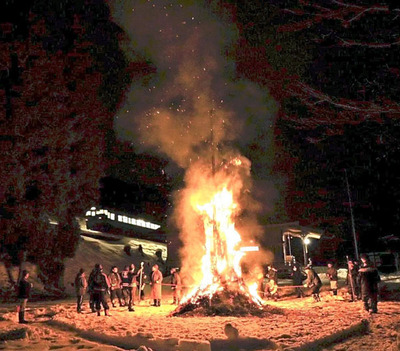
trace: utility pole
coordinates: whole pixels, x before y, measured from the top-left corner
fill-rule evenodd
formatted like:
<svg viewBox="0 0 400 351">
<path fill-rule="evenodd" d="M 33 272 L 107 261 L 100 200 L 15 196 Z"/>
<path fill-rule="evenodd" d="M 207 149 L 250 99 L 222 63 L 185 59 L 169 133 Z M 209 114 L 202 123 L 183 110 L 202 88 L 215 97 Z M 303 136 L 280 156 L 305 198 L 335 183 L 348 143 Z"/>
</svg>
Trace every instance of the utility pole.
<svg viewBox="0 0 400 351">
<path fill-rule="evenodd" d="M 347 189 L 348 196 L 349 202 L 350 213 L 351 219 L 352 231 L 354 243 L 355 254 L 355 258 L 358 260 L 359 260 L 359 256 L 357 239 L 356 236 L 354 219 L 352 206 L 352 202 L 351 197 L 349 184 L 348 180 L 347 171 L 348 170 L 344 169 L 345 174 L 345 178 Z"/>
</svg>

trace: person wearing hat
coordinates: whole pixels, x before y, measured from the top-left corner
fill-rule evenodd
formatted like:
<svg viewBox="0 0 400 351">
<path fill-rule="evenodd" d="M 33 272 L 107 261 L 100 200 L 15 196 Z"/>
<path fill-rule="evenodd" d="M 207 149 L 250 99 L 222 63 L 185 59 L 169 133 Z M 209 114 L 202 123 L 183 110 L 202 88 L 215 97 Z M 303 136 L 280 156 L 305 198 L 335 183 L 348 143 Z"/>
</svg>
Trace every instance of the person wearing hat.
<svg viewBox="0 0 400 351">
<path fill-rule="evenodd" d="M 81 268 L 76 275 L 74 284 L 76 293 L 77 301 L 77 313 L 81 313 L 82 311 L 82 306 L 85 293 L 88 285 L 86 280 L 85 273 L 83 268 Z"/>
<path fill-rule="evenodd" d="M 359 279 L 361 290 L 361 297 L 364 303 L 364 308 L 367 312 L 376 313 L 378 312 L 377 306 L 378 300 L 378 285 L 381 280 L 377 269 L 373 266 L 369 260 L 367 255 L 363 254 L 361 257 L 361 267 L 359 270 Z"/>
<path fill-rule="evenodd" d="M 321 280 L 318 275 L 312 267 L 310 264 L 305 267 L 305 271 L 307 275 L 307 277 L 306 281 L 304 285 L 306 287 L 312 288 L 312 295 L 315 301 L 316 302 L 317 302 L 321 301 L 319 293 L 321 288 L 322 284 Z"/>
</svg>

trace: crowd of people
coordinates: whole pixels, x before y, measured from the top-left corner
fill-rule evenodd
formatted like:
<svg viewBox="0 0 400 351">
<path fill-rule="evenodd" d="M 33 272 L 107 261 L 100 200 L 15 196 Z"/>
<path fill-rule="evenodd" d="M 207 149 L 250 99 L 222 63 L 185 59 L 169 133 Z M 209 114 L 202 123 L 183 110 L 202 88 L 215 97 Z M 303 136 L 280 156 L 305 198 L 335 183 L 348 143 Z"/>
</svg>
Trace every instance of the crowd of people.
<svg viewBox="0 0 400 351">
<path fill-rule="evenodd" d="M 75 287 L 77 299 L 77 312 L 81 314 L 84 295 L 89 291 L 89 305 L 92 312 L 96 312 L 99 316 L 102 307 L 106 316 L 109 316 L 109 306 L 107 300 L 107 295 L 110 295 L 110 302 L 113 307 L 117 307 L 117 302 L 120 307 L 127 307 L 129 312 L 135 312 L 134 306 L 136 302 L 144 299 L 144 288 L 147 281 L 151 287 L 151 298 L 153 302 L 152 306 L 158 307 L 161 306 L 162 289 L 163 275 L 156 263 L 152 267 L 152 272 L 148 277 L 144 272 L 143 263 L 137 271 L 135 265 L 125 266 L 123 270 L 119 273 L 117 265 L 112 267 L 110 273 L 106 275 L 101 264 L 96 264 L 87 280 L 84 270 L 80 269 L 75 279 Z M 174 267 L 171 271 L 171 287 L 174 292 L 173 299 L 173 304 L 179 304 L 181 296 L 181 280 L 179 274 Z"/>
<path fill-rule="evenodd" d="M 373 313 L 377 313 L 378 293 L 378 285 L 380 278 L 378 271 L 372 264 L 366 255 L 361 255 L 360 259 L 360 263 L 355 260 L 348 260 L 348 266 L 346 279 L 345 283 L 350 301 L 362 300 L 366 311 Z M 322 281 L 311 263 L 310 263 L 303 268 L 298 264 L 294 262 L 291 267 L 291 276 L 297 299 L 306 296 L 302 288 L 311 288 L 311 294 L 316 302 L 321 301 L 320 292 L 322 285 Z M 262 286 L 263 297 L 274 299 L 275 301 L 279 298 L 278 273 L 277 269 L 270 264 L 267 269 L 267 273 L 263 279 Z M 327 263 L 326 276 L 329 280 L 330 286 L 330 290 L 333 296 L 338 296 L 338 272 L 332 263 Z"/>
<path fill-rule="evenodd" d="M 83 267 L 78 271 L 74 283 L 76 295 L 77 313 L 82 313 L 82 307 L 86 293 L 89 293 L 89 306 L 92 312 L 100 316 L 102 307 L 105 315 L 109 316 L 110 307 L 108 301 L 111 303 L 112 307 L 127 307 L 128 311 L 133 312 L 135 303 L 144 300 L 144 288 L 147 283 L 151 286 L 151 294 L 152 306 L 161 307 L 162 285 L 169 285 L 173 293 L 173 304 L 179 305 L 182 292 L 182 283 L 178 270 L 174 268 L 170 270 L 170 284 L 163 283 L 164 277 L 157 264 L 153 264 L 151 274 L 145 274 L 143 264 L 136 270 L 135 265 L 125 266 L 120 273 L 117 266 L 113 266 L 108 275 L 104 272 L 101 264 L 96 264 L 87 278 Z M 378 271 L 371 263 L 366 255 L 361 255 L 360 264 L 355 260 L 348 260 L 347 277 L 345 283 L 351 301 L 362 300 L 365 310 L 371 313 L 377 313 L 378 297 L 378 285 L 380 278 Z M 320 291 L 322 284 L 320 277 L 311 263 L 302 268 L 299 264 L 293 263 L 291 267 L 291 277 L 297 298 L 305 297 L 304 288 L 311 288 L 311 294 L 316 302 L 320 302 Z M 278 286 L 278 270 L 273 266 L 269 264 L 267 273 L 262 283 L 262 294 L 264 298 L 279 299 L 279 290 L 283 287 Z M 19 300 L 18 313 L 20 323 L 28 323 L 25 319 L 25 311 L 32 287 L 32 283 L 28 282 L 29 272 L 23 270 L 21 276 L 18 296 Z M 338 294 L 338 272 L 332 263 L 328 263 L 325 276 L 329 279 L 331 292 L 334 297 Z"/>
<path fill-rule="evenodd" d="M 109 312 L 110 308 L 108 301 L 111 303 L 112 307 L 117 307 L 117 302 L 119 307 L 127 307 L 129 312 L 135 312 L 134 304 L 144 299 L 144 289 L 146 284 L 151 285 L 151 293 L 150 297 L 153 301 L 152 305 L 157 307 L 161 306 L 163 275 L 157 264 L 153 264 L 151 274 L 147 275 L 144 272 L 144 264 L 142 263 L 140 269 L 136 270 L 135 264 L 125 266 L 120 273 L 117 266 L 113 266 L 108 275 L 104 273 L 102 264 L 96 264 L 87 278 L 83 267 L 78 272 L 73 283 L 75 288 L 77 313 L 82 313 L 84 298 L 87 292 L 89 295 L 89 304 L 90 310 L 100 316 L 102 307 L 106 316 L 110 316 Z M 30 297 L 33 285 L 28 281 L 29 275 L 29 271 L 23 270 L 19 282 L 17 299 L 18 298 L 19 304 L 17 308 L 19 323 L 28 323 L 25 319 L 25 311 L 27 302 Z M 170 284 L 163 284 L 170 286 L 173 292 L 173 304 L 179 304 L 181 297 L 182 286 L 179 272 L 175 267 L 170 270 L 171 276 L 171 280 Z"/>
</svg>

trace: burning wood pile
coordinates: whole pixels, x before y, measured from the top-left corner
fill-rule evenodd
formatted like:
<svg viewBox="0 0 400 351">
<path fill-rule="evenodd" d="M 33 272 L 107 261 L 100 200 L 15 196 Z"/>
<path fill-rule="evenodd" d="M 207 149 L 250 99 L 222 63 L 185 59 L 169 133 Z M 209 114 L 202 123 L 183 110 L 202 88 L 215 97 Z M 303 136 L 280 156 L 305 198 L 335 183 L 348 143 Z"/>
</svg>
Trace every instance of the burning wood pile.
<svg viewBox="0 0 400 351">
<path fill-rule="evenodd" d="M 171 314 L 173 316 L 216 316 L 245 316 L 249 315 L 258 316 L 264 316 L 269 313 L 281 313 L 280 309 L 262 305 L 262 303 L 254 301 L 250 293 L 241 291 L 245 286 L 244 282 L 236 283 L 230 286 L 223 284 L 221 284 L 217 291 L 210 295 L 209 290 L 210 287 L 196 291 L 196 294 L 189 300 L 179 305 Z"/>
<path fill-rule="evenodd" d="M 245 281 L 242 275 L 241 260 L 245 253 L 240 249 L 241 237 L 235 228 L 234 219 L 240 211 L 237 199 L 240 195 L 243 185 L 242 180 L 232 172 L 228 173 L 226 169 L 221 171 L 216 176 L 213 172 L 211 180 L 206 186 L 202 187 L 202 181 L 198 182 L 188 193 L 186 204 L 190 206 L 200 220 L 200 226 L 204 244 L 203 248 L 197 246 L 197 251 L 204 249 L 204 254 L 201 259 L 201 278 L 194 289 L 185 296 L 176 310 L 170 314 L 174 316 L 189 315 L 226 315 L 233 316 L 254 315 L 259 316 L 272 312 L 272 307 L 265 306 L 257 291 L 258 285 L 257 281 Z M 234 169 L 240 167 L 241 163 L 239 159 L 235 159 L 233 165 Z"/>
</svg>

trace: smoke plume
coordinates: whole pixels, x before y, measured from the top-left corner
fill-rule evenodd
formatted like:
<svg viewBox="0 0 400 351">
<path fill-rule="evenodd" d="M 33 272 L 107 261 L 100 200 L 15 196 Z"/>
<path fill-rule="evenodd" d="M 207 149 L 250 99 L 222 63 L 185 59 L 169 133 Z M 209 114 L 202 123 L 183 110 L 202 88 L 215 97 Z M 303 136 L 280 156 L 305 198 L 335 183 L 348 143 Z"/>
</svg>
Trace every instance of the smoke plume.
<svg viewBox="0 0 400 351">
<path fill-rule="evenodd" d="M 189 210 L 190 195 L 202 185 L 205 194 L 207 188 L 216 183 L 215 179 L 223 169 L 233 168 L 229 161 L 239 156 L 241 164 L 230 181 L 236 184 L 239 200 L 247 203 L 246 208 L 250 219 L 259 207 L 251 201 L 249 193 L 251 188 L 250 163 L 235 150 L 246 150 L 246 146 L 258 139 L 262 149 L 268 149 L 272 142 L 272 129 L 276 105 L 266 91 L 261 89 L 255 84 L 238 77 L 235 70 L 234 51 L 238 36 L 238 28 L 220 11 L 216 11 L 216 3 L 207 4 L 203 1 L 125 0 L 111 3 L 113 19 L 129 34 L 130 42 L 125 48 L 133 60 L 139 55 L 156 68 L 155 73 L 139 82 L 134 83 L 115 121 L 115 128 L 121 138 L 134 142 L 139 150 L 155 150 L 167 156 L 186 171 L 185 182 L 186 188 L 178 191 L 176 198 L 176 219 L 181 231 L 181 239 L 184 244 L 183 258 L 192 263 L 199 259 L 204 243 L 196 214 Z"/>
</svg>

